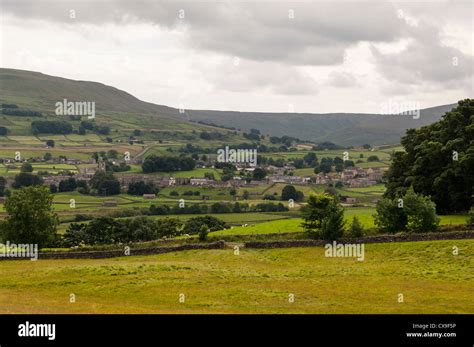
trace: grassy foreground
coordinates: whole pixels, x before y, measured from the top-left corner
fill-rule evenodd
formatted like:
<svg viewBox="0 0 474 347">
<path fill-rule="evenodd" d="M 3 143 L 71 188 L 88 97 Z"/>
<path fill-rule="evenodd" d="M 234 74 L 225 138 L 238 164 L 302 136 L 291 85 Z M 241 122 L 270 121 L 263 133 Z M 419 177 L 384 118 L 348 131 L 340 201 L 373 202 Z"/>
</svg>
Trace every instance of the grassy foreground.
<svg viewBox="0 0 474 347">
<path fill-rule="evenodd" d="M 474 313 L 474 240 L 454 240 L 425 242 L 378 244 L 365 244 L 365 261 L 358 261 L 354 258 L 326 258 L 322 247 L 263 250 L 241 249 L 239 255 L 234 255 L 233 249 L 189 251 L 159 255 L 93 260 L 0 261 L 0 313 Z M 452 255 L 453 246 L 459 247 L 459 255 Z M 178 302 L 180 293 L 185 294 L 185 303 Z M 398 303 L 398 294 L 404 294 L 404 303 Z M 70 294 L 76 295 L 76 303 L 70 303 Z M 289 302 L 289 294 L 294 294 L 294 302 Z"/>
</svg>

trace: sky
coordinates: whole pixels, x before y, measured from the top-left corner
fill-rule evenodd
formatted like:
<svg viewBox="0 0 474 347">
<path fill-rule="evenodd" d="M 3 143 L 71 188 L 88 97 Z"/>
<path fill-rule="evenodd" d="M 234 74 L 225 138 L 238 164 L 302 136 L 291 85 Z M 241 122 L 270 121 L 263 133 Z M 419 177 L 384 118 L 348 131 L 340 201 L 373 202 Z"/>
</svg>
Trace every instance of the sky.
<svg viewBox="0 0 474 347">
<path fill-rule="evenodd" d="M 0 67 L 35 71 L 76 80 L 96 81 L 122 89 L 145 101 L 186 109 L 319 113 L 340 112 L 378 113 L 390 103 L 418 105 L 422 108 L 454 103 L 461 99 L 474 96 L 474 22 L 474 0 L 403 1 L 243 1 L 104 0 L 100 1 L 38 0 L 0 0 Z"/>
</svg>

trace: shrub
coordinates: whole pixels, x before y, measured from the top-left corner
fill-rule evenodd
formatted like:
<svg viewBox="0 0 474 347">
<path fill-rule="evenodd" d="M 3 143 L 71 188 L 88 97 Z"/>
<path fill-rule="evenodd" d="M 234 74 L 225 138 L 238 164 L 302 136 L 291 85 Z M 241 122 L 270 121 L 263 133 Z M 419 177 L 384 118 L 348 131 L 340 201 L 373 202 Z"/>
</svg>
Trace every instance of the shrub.
<svg viewBox="0 0 474 347">
<path fill-rule="evenodd" d="M 202 241 L 206 241 L 208 236 L 209 230 L 208 226 L 206 224 L 202 224 L 199 231 L 199 240 Z"/>
<path fill-rule="evenodd" d="M 213 231 L 221 230 L 223 229 L 227 229 L 228 225 L 223 221 L 217 218 L 210 216 L 205 216 L 201 217 L 195 217 L 188 220 L 185 224 L 183 229 L 185 233 L 192 234 L 196 234 L 200 233 L 202 226 L 206 226 L 206 230 Z"/>
<path fill-rule="evenodd" d="M 428 197 L 415 193 L 411 186 L 401 199 L 391 199 L 385 198 L 378 202 L 376 209 L 375 223 L 382 231 L 394 232 L 407 230 L 415 232 L 420 232 L 433 231 L 437 229 L 440 220 L 436 214 L 436 205 Z"/>
<path fill-rule="evenodd" d="M 352 237 L 356 238 L 361 237 L 363 236 L 365 232 L 363 227 L 358 218 L 354 216 L 351 224 L 349 228 L 349 235 Z"/>
</svg>

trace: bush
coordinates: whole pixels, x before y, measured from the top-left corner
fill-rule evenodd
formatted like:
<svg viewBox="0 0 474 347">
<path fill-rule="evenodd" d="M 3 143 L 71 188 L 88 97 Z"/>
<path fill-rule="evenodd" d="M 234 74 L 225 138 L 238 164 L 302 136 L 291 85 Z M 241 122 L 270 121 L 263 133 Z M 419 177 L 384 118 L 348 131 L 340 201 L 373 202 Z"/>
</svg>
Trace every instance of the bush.
<svg viewBox="0 0 474 347">
<path fill-rule="evenodd" d="M 397 232 L 406 230 L 416 232 L 422 232 L 433 231 L 437 229 L 439 222 L 439 218 L 436 214 L 436 205 L 428 197 L 415 193 L 411 186 L 401 199 L 392 199 L 384 198 L 378 203 L 376 208 L 375 223 L 381 230 L 391 232 Z"/>
<path fill-rule="evenodd" d="M 209 229 L 207 225 L 203 224 L 202 226 L 201 224 L 200 230 L 198 236 L 199 234 L 199 240 L 201 241 L 205 241 L 207 240 L 208 232 L 209 234 Z"/>
<path fill-rule="evenodd" d="M 471 229 L 474 229 L 474 208 L 471 208 L 471 209 L 469 213 L 469 217 L 467 222 L 467 226 Z"/>
<path fill-rule="evenodd" d="M 210 216 L 205 216 L 201 217 L 195 217 L 188 220 L 185 224 L 183 229 L 185 233 L 190 234 L 197 234 L 201 232 L 202 226 L 206 226 L 206 230 L 213 231 L 221 230 L 223 229 L 227 229 L 228 225 L 223 221 L 217 218 Z"/>
<path fill-rule="evenodd" d="M 374 155 L 372 155 L 368 157 L 367 160 L 369 162 L 378 162 L 379 160 L 378 156 Z"/>
<path fill-rule="evenodd" d="M 351 224 L 349 228 L 349 235 L 352 237 L 356 238 L 364 236 L 365 232 L 363 227 L 359 221 L 360 220 L 356 217 L 353 217 L 352 223 Z"/>
</svg>

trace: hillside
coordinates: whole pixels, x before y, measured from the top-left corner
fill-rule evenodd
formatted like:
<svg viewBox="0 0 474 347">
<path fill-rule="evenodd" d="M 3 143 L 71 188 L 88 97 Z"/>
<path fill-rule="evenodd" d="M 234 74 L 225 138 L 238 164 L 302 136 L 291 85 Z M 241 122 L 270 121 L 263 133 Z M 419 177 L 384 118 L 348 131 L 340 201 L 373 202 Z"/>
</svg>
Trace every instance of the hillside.
<svg viewBox="0 0 474 347">
<path fill-rule="evenodd" d="M 259 129 L 262 133 L 278 136 L 286 135 L 317 142 L 329 141 L 343 145 L 360 145 L 365 143 L 374 144 L 388 144 L 397 143 L 408 128 L 417 128 L 437 121 L 443 114 L 451 109 L 455 105 L 444 105 L 421 110 L 419 120 L 407 115 L 388 115 L 349 113 L 311 114 L 307 113 L 296 114 L 292 113 L 267 113 L 245 112 L 215 111 L 203 111 L 193 110 L 187 112 L 192 120 L 240 129 L 246 131 L 252 128 Z"/>
<path fill-rule="evenodd" d="M 0 69 L 0 102 L 17 104 L 22 108 L 40 111 L 45 115 L 54 116 L 55 103 L 64 99 L 72 101 L 95 101 L 97 113 L 101 114 L 97 122 L 111 123 L 115 128 L 126 130 L 135 129 L 187 131 L 209 129 L 206 125 L 195 123 L 202 122 L 219 126 L 231 127 L 247 131 L 252 128 L 258 129 L 264 134 L 275 136 L 287 135 L 316 142 L 330 141 L 341 145 L 382 144 L 398 143 L 407 128 L 416 128 L 436 121 L 454 105 L 445 105 L 421 110 L 420 119 L 416 120 L 409 116 L 400 116 L 350 113 L 312 114 L 239 112 L 226 111 L 187 110 L 184 114 L 180 114 L 178 109 L 142 101 L 127 92 L 97 82 L 77 81 L 47 75 L 37 72 L 9 69 Z M 29 135 L 29 124 L 20 120 L 11 126 L 14 135 Z M 8 124 L 8 120 L 4 119 L 4 123 Z"/>
</svg>

